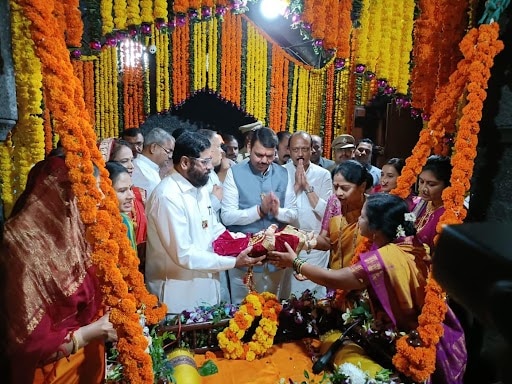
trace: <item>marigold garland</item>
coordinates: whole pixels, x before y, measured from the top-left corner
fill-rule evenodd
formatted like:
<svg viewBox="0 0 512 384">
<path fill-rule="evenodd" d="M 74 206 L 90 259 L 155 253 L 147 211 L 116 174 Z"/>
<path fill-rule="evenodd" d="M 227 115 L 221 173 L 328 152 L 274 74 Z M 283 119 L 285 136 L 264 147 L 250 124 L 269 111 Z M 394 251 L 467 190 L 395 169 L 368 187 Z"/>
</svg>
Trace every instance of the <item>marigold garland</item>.
<svg viewBox="0 0 512 384">
<path fill-rule="evenodd" d="M 467 93 L 466 99 L 469 101 L 462 111 L 462 116 L 459 122 L 459 127 L 455 143 L 455 152 L 451 159 L 452 167 L 451 185 L 443 191 L 443 200 L 445 211 L 441 217 L 437 226 L 437 232 L 440 233 L 444 224 L 460 224 L 466 216 L 466 210 L 463 205 L 464 197 L 470 186 L 470 182 L 473 171 L 474 158 L 476 157 L 477 136 L 480 129 L 479 125 L 482 115 L 483 103 L 487 97 L 486 88 L 491 74 L 490 70 L 494 62 L 494 58 L 504 47 L 502 41 L 498 40 L 499 28 L 498 22 L 490 24 L 482 24 L 478 29 L 478 37 L 475 45 L 471 45 L 466 41 L 461 42 L 461 50 L 465 58 L 473 58 L 468 68 Z"/>
<path fill-rule="evenodd" d="M 105 35 L 112 32 L 114 28 L 114 20 L 112 15 L 113 11 L 113 4 L 112 0 L 101 0 L 100 6 L 100 10 L 102 21 L 102 34 Z"/>
<path fill-rule="evenodd" d="M 248 294 L 243 301 L 239 309 L 234 316 L 229 322 L 229 326 L 217 335 L 219 346 L 222 350 L 226 359 L 242 359 L 251 361 L 262 356 L 272 347 L 275 334 L 276 334 L 278 325 L 278 317 L 282 307 L 274 294 L 268 292 L 258 293 L 254 291 Z M 241 340 L 256 318 L 262 316 L 250 342 L 244 344 Z"/>
<path fill-rule="evenodd" d="M 66 0 L 63 2 L 66 25 L 66 41 L 68 46 L 73 47 L 80 47 L 81 45 L 82 36 L 84 27 L 79 8 L 79 0 Z"/>
<path fill-rule="evenodd" d="M 96 267 L 104 295 L 104 302 L 112 308 L 110 320 L 116 328 L 119 340 L 118 345 L 120 362 L 124 365 L 124 375 L 130 383 L 153 382 L 153 375 L 150 357 L 144 351 L 148 343 L 142 336 L 142 331 L 136 311 L 137 307 L 146 306 L 146 316 L 149 322 L 154 323 L 165 314 L 165 306 L 156 309 L 157 299 L 146 291 L 142 276 L 137 270 L 138 261 L 134 252 L 130 247 L 118 210 L 116 197 L 105 169 L 101 168 L 102 176 L 101 188 L 106 195 L 104 202 L 105 210 L 98 210 L 97 206 L 101 199 L 101 194 L 97 189 L 91 160 L 100 165 L 104 164 L 96 144 L 96 139 L 86 112 L 82 88 L 78 80 L 73 74 L 68 51 L 65 44 L 63 31 L 55 21 L 52 13 L 53 5 L 35 0 L 24 0 L 19 2 L 30 22 L 33 41 L 37 42 L 36 51 L 42 65 L 44 86 L 52 91 L 46 101 L 56 121 L 55 127 L 61 138 L 62 144 L 66 151 L 66 164 L 69 169 L 69 175 L 78 204 L 82 220 L 86 226 L 86 236 L 93 246 L 91 258 Z M 105 234 L 110 234 L 111 238 L 105 242 Z"/>
<path fill-rule="evenodd" d="M 438 234 L 444 225 L 461 223 L 465 215 L 463 204 L 464 193 L 469 189 L 477 142 L 478 124 L 486 94 L 485 90 L 495 55 L 503 49 L 503 43 L 497 39 L 499 27 L 496 22 L 490 25 L 482 25 L 469 31 L 459 45 L 465 57 L 458 64 L 457 69 L 450 77 L 448 85 L 439 92 L 433 107 L 433 114 L 428 126 L 429 131 L 423 130 L 432 136 L 422 139 L 421 148 L 432 148 L 444 132 L 444 126 L 452 113 L 465 85 L 467 84 L 469 103 L 463 110 L 456 142 L 456 154 L 452 158 L 453 167 L 451 181 L 452 185 L 443 191 L 443 204 L 446 210 L 440 219 L 437 228 Z M 419 325 L 417 330 L 423 345 L 417 348 L 408 344 L 408 335 L 397 340 L 397 352 L 392 361 L 398 370 L 418 381 L 425 381 L 435 371 L 436 346 L 443 333 L 442 323 L 447 309 L 444 292 L 430 275 L 427 281 L 425 302 L 418 320 Z M 391 193 L 399 193 L 405 198 L 407 189 L 400 185 L 405 179 L 398 179 L 399 187 Z M 406 164 L 406 167 L 417 168 L 413 171 L 419 173 L 424 163 Z"/>
<path fill-rule="evenodd" d="M 18 174 L 12 181 L 14 196 L 19 196 L 25 187 L 29 171 L 33 165 L 44 158 L 45 152 L 45 143 L 42 113 L 42 87 L 41 64 L 35 53 L 35 47 L 30 35 L 30 21 L 24 16 L 21 7 L 17 4 L 11 1 L 11 22 L 13 53 L 13 62 L 15 74 L 16 94 L 18 109 L 18 122 L 13 130 L 12 141 L 14 146 L 12 150 L 13 162 Z"/>
<path fill-rule="evenodd" d="M 14 184 L 13 186 L 14 169 L 12 159 L 13 144 L 11 138 L 12 136 L 10 132 L 4 142 L 0 142 L 0 187 L 5 216 L 9 216 L 14 204 Z"/>
<path fill-rule="evenodd" d="M 127 5 L 126 0 L 114 0 L 113 8 L 114 16 L 114 25 L 115 29 L 119 30 L 123 30 L 126 29 L 127 25 L 126 23 L 127 19 Z"/>
</svg>

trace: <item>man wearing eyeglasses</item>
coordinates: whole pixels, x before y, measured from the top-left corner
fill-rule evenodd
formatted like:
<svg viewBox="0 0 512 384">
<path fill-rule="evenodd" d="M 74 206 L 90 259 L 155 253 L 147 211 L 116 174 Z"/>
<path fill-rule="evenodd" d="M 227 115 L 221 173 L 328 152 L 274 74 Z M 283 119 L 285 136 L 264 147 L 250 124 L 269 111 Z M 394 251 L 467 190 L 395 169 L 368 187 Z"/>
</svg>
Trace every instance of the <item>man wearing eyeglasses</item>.
<svg viewBox="0 0 512 384">
<path fill-rule="evenodd" d="M 330 172 L 322 167 L 312 163 L 311 159 L 313 150 L 313 139 L 307 132 L 299 131 L 290 136 L 289 149 L 292 160 L 283 166 L 288 171 L 289 182 L 293 183 L 297 201 L 298 218 L 294 225 L 300 229 L 309 232 L 314 232 L 316 236 L 320 233 L 322 221 L 329 197 L 332 195 L 332 182 Z M 292 269 L 288 267 L 285 271 L 281 285 L 280 294 L 281 298 L 288 298 L 292 293 L 299 297 L 307 288 L 319 298 L 325 297 L 326 288 L 309 280 L 302 280 L 294 278 Z M 299 252 L 299 257 L 312 264 L 326 268 L 329 260 L 329 251 L 313 250 L 313 244 L 308 243 L 305 250 Z"/>
<path fill-rule="evenodd" d="M 214 253 L 211 244 L 221 234 L 225 231 L 225 227 L 218 222 L 212 209 L 209 192 L 205 187 L 213 168 L 211 143 L 202 133 L 186 131 L 177 138 L 173 157 L 174 171 L 164 179 L 154 190 L 146 206 L 148 225 L 148 237 L 145 276 L 149 290 L 166 304 L 170 313 L 178 313 L 202 305 L 215 305 L 221 303 L 220 277 L 219 273 L 232 268 L 254 265 L 260 262 L 264 257 L 254 258 L 248 256 L 250 248 L 245 249 L 236 257 L 221 256 Z"/>
<path fill-rule="evenodd" d="M 297 219 L 297 213 L 296 200 L 292 185 L 288 181 L 288 175 L 285 168 L 273 162 L 278 141 L 275 133 L 270 128 L 264 127 L 254 131 L 251 139 L 249 160 L 232 166 L 228 171 L 223 185 L 224 189 L 221 210 L 221 220 L 231 232 L 256 233 L 266 229 L 272 224 L 276 224 L 280 227 L 293 222 Z M 266 291 L 277 293 L 284 270 L 278 269 L 270 264 L 266 263 L 253 269 L 253 279 L 256 290 L 260 292 Z M 248 289 L 243 280 L 248 269 L 236 268 L 228 271 L 230 280 L 232 303 L 239 304 L 248 293 Z"/>
<path fill-rule="evenodd" d="M 168 161 L 172 161 L 173 151 L 174 151 L 175 141 L 171 134 L 160 128 L 153 128 L 145 137 L 142 152 L 133 160 L 134 168 L 132 176 L 133 185 L 145 190 L 148 198 L 153 190 L 161 181 L 160 172 L 160 168 L 164 167 Z"/>
</svg>

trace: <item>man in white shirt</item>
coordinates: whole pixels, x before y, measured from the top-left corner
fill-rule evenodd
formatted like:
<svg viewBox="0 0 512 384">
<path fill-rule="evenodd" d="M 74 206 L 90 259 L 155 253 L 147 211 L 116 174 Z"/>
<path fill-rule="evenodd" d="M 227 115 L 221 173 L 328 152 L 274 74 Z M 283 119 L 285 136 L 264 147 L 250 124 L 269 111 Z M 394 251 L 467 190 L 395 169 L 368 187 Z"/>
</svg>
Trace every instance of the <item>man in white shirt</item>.
<svg viewBox="0 0 512 384">
<path fill-rule="evenodd" d="M 271 129 L 264 127 L 254 131 L 250 144 L 250 151 L 249 160 L 232 166 L 228 171 L 224 182 L 221 215 L 222 221 L 231 232 L 255 233 L 267 229 L 272 223 L 281 228 L 297 219 L 296 199 L 292 184 L 288 182 L 288 175 L 286 169 L 273 162 L 277 143 L 277 136 Z M 257 292 L 267 291 L 278 294 L 279 285 L 284 271 L 279 269 L 265 262 L 264 266 L 253 268 L 253 279 Z M 247 271 L 242 269 L 233 269 L 228 271 L 231 287 L 231 297 L 234 304 L 240 303 L 249 291 L 243 280 Z"/>
<path fill-rule="evenodd" d="M 382 171 L 381 169 L 372 165 L 371 162 L 374 145 L 373 141 L 368 138 L 364 138 L 359 141 L 355 150 L 354 155 L 355 160 L 362 164 L 371 175 L 373 179 L 373 187 L 379 184 Z"/>
<path fill-rule="evenodd" d="M 313 231 L 317 236 L 321 230 L 321 225 L 328 199 L 332 194 L 332 181 L 329 171 L 311 162 L 312 146 L 312 138 L 308 133 L 299 131 L 290 136 L 289 146 L 292 161 L 284 165 L 288 172 L 289 182 L 293 184 L 297 200 L 298 213 L 298 219 L 295 225 L 302 230 Z M 326 293 L 326 288 L 309 280 L 300 281 L 293 277 L 293 269 L 287 268 L 281 284 L 280 297 L 286 300 L 292 293 L 299 297 L 307 289 L 315 293 L 316 298 L 325 297 Z M 329 251 L 314 250 L 309 243 L 309 248 L 300 252 L 298 256 L 310 263 L 326 268 L 329 260 Z"/>
<path fill-rule="evenodd" d="M 255 265 L 264 258 L 252 258 L 248 255 L 250 247 L 241 252 L 237 257 L 221 256 L 212 252 L 212 243 L 225 229 L 214 217 L 208 191 L 204 187 L 213 168 L 210 143 L 202 134 L 195 132 L 184 132 L 178 137 L 173 157 L 174 171 L 156 187 L 147 204 L 148 235 L 146 267 L 145 275 L 148 289 L 167 305 L 169 313 L 179 313 L 185 310 L 190 310 L 199 305 L 215 305 L 220 303 L 220 289 L 219 272 L 236 267 Z"/>
<path fill-rule="evenodd" d="M 160 183 L 161 179 L 159 172 L 161 167 L 163 167 L 166 163 L 172 159 L 174 148 L 174 138 L 167 132 L 160 128 L 153 128 L 144 138 L 144 143 L 142 151 L 134 160 L 134 169 L 132 175 L 132 181 L 134 186 L 144 189 L 149 198 L 154 188 Z"/>
<path fill-rule="evenodd" d="M 211 205 L 216 218 L 220 223 L 220 216 L 221 202 L 223 195 L 222 183 L 219 178 L 216 172 L 212 170 L 209 174 L 209 180 L 205 187 L 210 195 Z M 224 151 L 221 149 L 222 141 L 222 137 L 214 131 L 207 129 L 201 129 L 197 131 L 202 134 L 210 141 L 211 147 L 211 151 L 212 163 L 214 170 L 218 168 L 221 164 Z M 231 299 L 227 271 L 220 271 L 221 293 L 221 301 L 227 303 L 231 303 Z"/>
<path fill-rule="evenodd" d="M 220 222 L 220 212 L 222 196 L 222 185 L 215 171 L 209 172 L 209 179 L 206 187 L 209 193 L 212 204 L 212 208 Z M 222 159 L 223 151 L 221 147 L 222 143 L 222 139 L 220 135 L 213 131 L 208 129 L 200 129 L 198 132 L 204 135 L 209 140 L 211 145 L 212 161 L 213 168 L 220 166 Z"/>
</svg>

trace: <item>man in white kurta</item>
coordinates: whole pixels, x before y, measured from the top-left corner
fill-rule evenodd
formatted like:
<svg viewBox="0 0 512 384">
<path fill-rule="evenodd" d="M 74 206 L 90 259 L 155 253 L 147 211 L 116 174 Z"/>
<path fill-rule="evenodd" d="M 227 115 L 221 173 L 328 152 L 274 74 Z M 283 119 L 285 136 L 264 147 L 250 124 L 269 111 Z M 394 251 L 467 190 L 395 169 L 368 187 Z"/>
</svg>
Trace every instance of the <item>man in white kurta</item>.
<svg viewBox="0 0 512 384">
<path fill-rule="evenodd" d="M 328 198 L 332 193 L 332 182 L 330 172 L 310 161 L 312 144 L 311 137 L 306 132 L 296 132 L 291 137 L 289 143 L 290 153 L 292 161 L 284 165 L 288 172 L 289 182 L 293 185 L 297 200 L 298 220 L 295 224 L 300 230 L 313 231 L 317 236 L 321 230 L 321 225 Z M 315 293 L 316 298 L 325 297 L 326 293 L 326 288 L 309 280 L 299 281 L 293 275 L 293 269 L 287 269 L 282 279 L 280 294 L 280 298 L 287 298 L 292 294 L 299 296 L 307 289 Z M 299 257 L 308 261 L 308 263 L 326 268 L 329 260 L 329 251 L 315 250 L 311 249 L 301 251 Z"/>
<path fill-rule="evenodd" d="M 217 255 L 212 250 L 212 241 L 226 230 L 215 218 L 208 191 L 204 186 L 212 169 L 209 141 L 199 133 L 185 132 L 177 140 L 173 160 L 175 169 L 154 190 L 147 204 L 148 235 L 146 267 L 146 282 L 149 290 L 168 306 L 168 313 L 179 313 L 185 310 L 190 310 L 199 305 L 215 305 L 220 303 L 220 289 L 219 272 L 238 266 L 252 266 L 263 258 L 249 258 L 247 249 L 235 258 Z"/>
<path fill-rule="evenodd" d="M 134 169 L 132 175 L 132 181 L 135 186 L 145 190 L 148 198 L 156 186 L 160 183 L 161 179 L 159 172 L 161 167 L 163 167 L 166 163 L 172 159 L 174 148 L 174 138 L 167 132 L 160 128 L 154 128 L 146 135 L 142 152 L 134 160 Z"/>
</svg>

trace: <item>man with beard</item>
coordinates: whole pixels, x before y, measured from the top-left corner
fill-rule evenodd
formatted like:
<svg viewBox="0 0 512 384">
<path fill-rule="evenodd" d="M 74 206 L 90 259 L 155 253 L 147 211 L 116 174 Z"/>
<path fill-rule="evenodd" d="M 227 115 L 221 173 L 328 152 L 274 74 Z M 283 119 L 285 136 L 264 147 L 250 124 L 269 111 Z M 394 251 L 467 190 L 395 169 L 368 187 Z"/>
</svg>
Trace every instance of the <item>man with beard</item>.
<svg viewBox="0 0 512 384">
<path fill-rule="evenodd" d="M 328 199 L 332 194 L 332 182 L 330 172 L 323 168 L 311 162 L 313 141 L 312 137 L 307 132 L 299 131 L 291 136 L 289 142 L 290 155 L 292 161 L 284 165 L 288 173 L 289 183 L 293 183 L 297 201 L 298 219 L 295 226 L 302 230 L 319 234 L 321 230 L 321 226 Z M 316 297 L 325 297 L 326 288 L 309 280 L 301 280 L 293 278 L 293 269 L 286 269 L 281 283 L 280 298 L 287 299 L 292 293 L 298 297 L 307 289 L 314 293 Z M 329 251 L 316 250 L 312 249 L 314 244 L 310 243 L 306 244 L 306 249 L 300 252 L 298 256 L 309 263 L 327 268 L 329 260 Z"/>
<path fill-rule="evenodd" d="M 212 251 L 211 243 L 226 230 L 215 218 L 208 191 L 203 187 L 207 184 L 212 168 L 212 153 L 210 141 L 202 134 L 195 132 L 184 132 L 177 138 L 173 155 L 174 171 L 156 187 L 146 206 L 148 225 L 147 256 L 145 277 L 148 289 L 167 305 L 169 313 L 179 313 L 185 310 L 190 310 L 200 305 L 215 305 L 221 302 L 219 272 L 236 267 L 245 267 L 257 264 L 262 258 L 252 258 L 248 255 L 250 248 L 243 250 L 236 258 L 217 255 Z"/>
<path fill-rule="evenodd" d="M 248 233 L 253 234 L 266 229 L 274 223 L 281 228 L 297 219 L 296 199 L 293 190 L 293 186 L 288 180 L 288 175 L 285 168 L 273 162 L 277 145 L 277 136 L 270 128 L 264 127 L 253 132 L 250 144 L 250 151 L 249 160 L 235 165 L 228 170 L 224 184 L 224 192 L 222 201 L 221 216 L 223 222 L 230 231 Z M 253 269 L 253 281 L 258 292 L 268 291 L 274 293 L 278 292 L 280 282 L 284 271 L 266 263 Z M 240 303 L 248 293 L 248 289 L 244 282 L 247 269 L 234 268 L 228 271 L 231 287 L 231 297 L 234 304 Z"/>
</svg>

